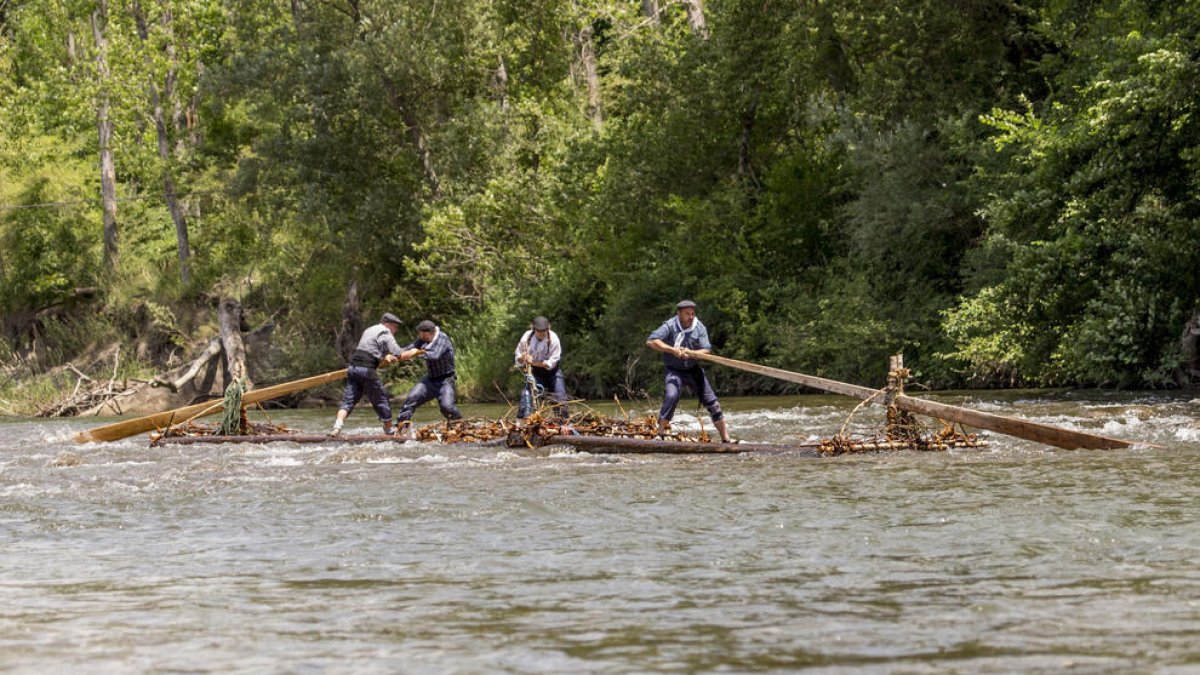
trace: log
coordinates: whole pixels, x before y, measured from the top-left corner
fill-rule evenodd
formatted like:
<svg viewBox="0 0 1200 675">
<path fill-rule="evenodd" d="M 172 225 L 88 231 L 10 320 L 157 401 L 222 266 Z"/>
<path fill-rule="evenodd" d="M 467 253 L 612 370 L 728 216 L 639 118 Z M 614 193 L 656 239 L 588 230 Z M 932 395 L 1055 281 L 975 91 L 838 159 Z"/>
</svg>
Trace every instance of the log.
<svg viewBox="0 0 1200 675">
<path fill-rule="evenodd" d="M 941 419 L 1066 449 L 1113 449 L 1132 447 L 1135 442 L 1076 431 L 1016 418 L 998 415 L 925 400 L 898 393 L 892 403 L 901 410 Z M 700 352 L 688 352 L 691 358 L 804 385 L 818 390 L 845 395 L 883 405 L 883 398 L 878 390 L 828 379 L 727 358 Z"/>
<path fill-rule="evenodd" d="M 741 443 L 723 443 L 618 437 L 571 435 L 558 435 L 546 439 L 543 445 L 568 445 L 587 452 L 604 454 L 631 453 L 704 454 L 737 454 L 750 452 L 767 453 L 789 453 L 801 456 L 817 457 L 822 455 L 817 451 L 821 444 L 785 445 Z"/>
<path fill-rule="evenodd" d="M 388 443 L 399 444 L 416 442 L 403 436 L 376 434 L 348 435 L 331 436 L 323 434 L 263 434 L 259 435 L 204 435 L 151 437 L 150 447 L 159 447 L 167 445 L 241 444 L 262 444 L 284 442 L 303 444 L 323 444 L 330 445 Z M 463 446 L 493 447 L 503 445 L 503 438 L 490 441 L 475 443 L 457 443 L 452 445 Z"/>
<path fill-rule="evenodd" d="M 117 441 L 136 434 L 149 432 L 191 419 L 221 413 L 224 402 L 217 400 L 192 405 L 106 425 L 79 432 L 72 437 L 76 443 Z M 246 392 L 242 398 L 243 405 L 247 405 L 272 399 L 344 379 L 346 375 L 345 368 L 336 371 Z"/>
<path fill-rule="evenodd" d="M 281 442 L 287 442 L 303 444 L 332 444 L 399 443 L 407 442 L 405 438 L 392 435 L 377 434 L 369 435 L 340 435 L 336 437 L 322 434 L 264 434 L 262 435 L 213 435 L 167 436 L 152 439 L 150 445 L 156 447 L 167 445 L 228 444 L 238 443 L 261 444 Z"/>
</svg>

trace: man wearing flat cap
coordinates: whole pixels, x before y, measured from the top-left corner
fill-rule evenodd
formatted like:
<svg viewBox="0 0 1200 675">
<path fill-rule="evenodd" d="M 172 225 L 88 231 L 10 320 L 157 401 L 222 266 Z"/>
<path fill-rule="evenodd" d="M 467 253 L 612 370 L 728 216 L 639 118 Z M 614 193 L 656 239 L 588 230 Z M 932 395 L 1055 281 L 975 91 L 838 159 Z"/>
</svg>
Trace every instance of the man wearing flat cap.
<svg viewBox="0 0 1200 675">
<path fill-rule="evenodd" d="M 723 442 L 731 442 L 718 399 L 698 361 L 690 357 L 693 352 L 711 353 L 711 345 L 706 328 L 696 316 L 696 304 L 690 300 L 682 300 L 676 306 L 676 315 L 665 322 L 648 337 L 647 346 L 662 353 L 665 370 L 664 400 L 658 416 L 659 434 L 667 434 L 683 388 L 690 388 L 698 396 L 700 403 L 706 407 Z"/>
<path fill-rule="evenodd" d="M 533 379 L 533 383 L 539 386 L 558 402 L 555 413 L 558 417 L 566 418 L 570 415 L 566 402 L 568 398 L 565 386 L 565 378 L 560 369 L 561 343 L 557 334 L 550 329 L 550 323 L 545 316 L 536 316 L 531 323 L 530 329 L 521 336 L 515 351 L 515 365 Z M 518 407 L 518 420 L 526 417 L 533 411 Z"/>
<path fill-rule="evenodd" d="M 427 373 L 409 392 L 396 417 L 397 424 L 407 428 L 417 407 L 436 398 L 442 415 L 449 420 L 458 419 L 462 416 L 456 407 L 455 364 L 454 348 L 451 339 L 431 320 L 423 320 L 416 327 L 418 338 L 405 346 L 400 358 L 404 360 L 418 358 L 426 360 Z"/>
<path fill-rule="evenodd" d="M 365 394 L 383 425 L 384 434 L 391 434 L 393 430 L 391 417 L 390 394 L 377 373 L 378 367 L 397 362 L 403 352 L 394 337 L 401 324 L 400 319 L 391 313 L 384 313 L 379 324 L 365 330 L 347 365 L 347 380 L 342 401 L 337 412 L 331 435 L 339 435 L 347 417 Z"/>
</svg>

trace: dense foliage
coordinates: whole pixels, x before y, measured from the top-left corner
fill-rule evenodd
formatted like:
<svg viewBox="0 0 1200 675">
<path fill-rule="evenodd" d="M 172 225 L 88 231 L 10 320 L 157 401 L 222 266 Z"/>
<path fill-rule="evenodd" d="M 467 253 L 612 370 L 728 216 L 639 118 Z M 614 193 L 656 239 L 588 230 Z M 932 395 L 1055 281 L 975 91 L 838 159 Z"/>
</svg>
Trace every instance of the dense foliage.
<svg viewBox="0 0 1200 675">
<path fill-rule="evenodd" d="M 157 324 L 186 334 L 185 309 L 215 293 L 236 294 L 257 318 L 274 317 L 285 352 L 283 373 L 298 376 L 336 366 L 335 338 L 347 289 L 354 282 L 371 318 L 386 309 L 409 319 L 436 318 L 457 341 L 462 388 L 485 398 L 510 379 L 511 347 L 534 314 L 546 314 L 563 338 L 573 391 L 604 396 L 652 387 L 658 367 L 642 341 L 682 297 L 693 298 L 722 354 L 842 379 L 878 384 L 888 353 L 903 351 L 920 379 L 934 386 L 1046 384 L 1165 386 L 1182 382 L 1180 331 L 1200 308 L 1200 4 L 1136 0 L 839 0 L 478 0 L 401 2 L 370 0 L 0 0 L 0 315 L 6 317 L 1 357 L 36 349 L 25 318 L 98 287 L 89 311 L 128 339 L 136 306 L 157 308 Z M 117 199 L 115 256 L 104 253 L 98 124 L 112 124 Z M 724 379 L 724 390 L 761 391 L 771 383 Z"/>
</svg>

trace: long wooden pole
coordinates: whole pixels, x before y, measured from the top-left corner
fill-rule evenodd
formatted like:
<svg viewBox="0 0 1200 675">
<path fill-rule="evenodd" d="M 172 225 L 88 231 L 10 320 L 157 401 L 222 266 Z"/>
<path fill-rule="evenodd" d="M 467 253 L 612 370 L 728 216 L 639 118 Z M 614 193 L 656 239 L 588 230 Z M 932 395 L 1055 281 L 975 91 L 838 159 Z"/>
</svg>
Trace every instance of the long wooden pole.
<svg viewBox="0 0 1200 675">
<path fill-rule="evenodd" d="M 1135 442 L 1066 429 L 1016 418 L 987 413 L 911 397 L 905 394 L 898 394 L 891 402 L 901 410 L 955 422 L 1065 449 L 1113 449 L 1131 447 Z M 884 398 L 878 390 L 833 380 L 698 352 L 689 352 L 690 357 L 741 370 L 800 384 L 823 391 L 840 394 L 884 404 Z"/>
<path fill-rule="evenodd" d="M 190 418 L 206 416 L 220 413 L 223 409 L 223 401 L 215 400 L 101 426 L 74 434 L 73 439 L 76 443 L 117 441 L 137 434 L 164 428 L 170 424 L 181 422 Z M 243 405 L 257 403 L 340 380 L 346 378 L 346 369 L 343 369 L 294 381 L 271 386 L 244 393 L 242 398 Z"/>
</svg>

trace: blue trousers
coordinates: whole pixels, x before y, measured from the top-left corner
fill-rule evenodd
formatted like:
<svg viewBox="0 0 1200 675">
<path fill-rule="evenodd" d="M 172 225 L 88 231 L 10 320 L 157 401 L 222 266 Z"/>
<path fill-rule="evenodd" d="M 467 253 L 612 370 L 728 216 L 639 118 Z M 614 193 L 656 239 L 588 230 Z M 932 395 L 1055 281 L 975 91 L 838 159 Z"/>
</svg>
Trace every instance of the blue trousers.
<svg viewBox="0 0 1200 675">
<path fill-rule="evenodd" d="M 361 366 L 349 366 L 347 370 L 347 380 L 342 401 L 338 408 L 350 413 L 365 394 L 380 420 L 386 422 L 391 420 L 390 394 L 384 386 L 375 369 Z"/>
<path fill-rule="evenodd" d="M 569 399 L 565 387 L 565 378 L 560 369 L 556 367 L 552 370 L 532 367 L 530 372 L 539 386 L 555 400 L 560 404 L 556 406 L 555 414 L 562 418 L 566 418 L 570 415 L 566 403 Z M 533 410 L 525 411 L 518 410 L 518 418 L 523 418 L 531 414 Z"/>
<path fill-rule="evenodd" d="M 677 405 L 684 387 L 690 388 L 698 397 L 701 404 L 705 406 L 714 422 L 721 420 L 723 415 L 718 399 L 707 378 L 703 369 L 699 367 L 688 369 L 678 369 L 667 367 L 665 371 L 665 383 L 664 400 L 659 413 L 659 419 L 670 421 L 673 417 Z"/>
<path fill-rule="evenodd" d="M 436 379 L 426 374 L 409 392 L 396 417 L 396 422 L 404 422 L 410 420 L 417 407 L 437 397 L 440 412 L 443 416 L 450 420 L 460 419 L 461 415 L 456 405 L 455 377 L 452 375 Z"/>
</svg>

